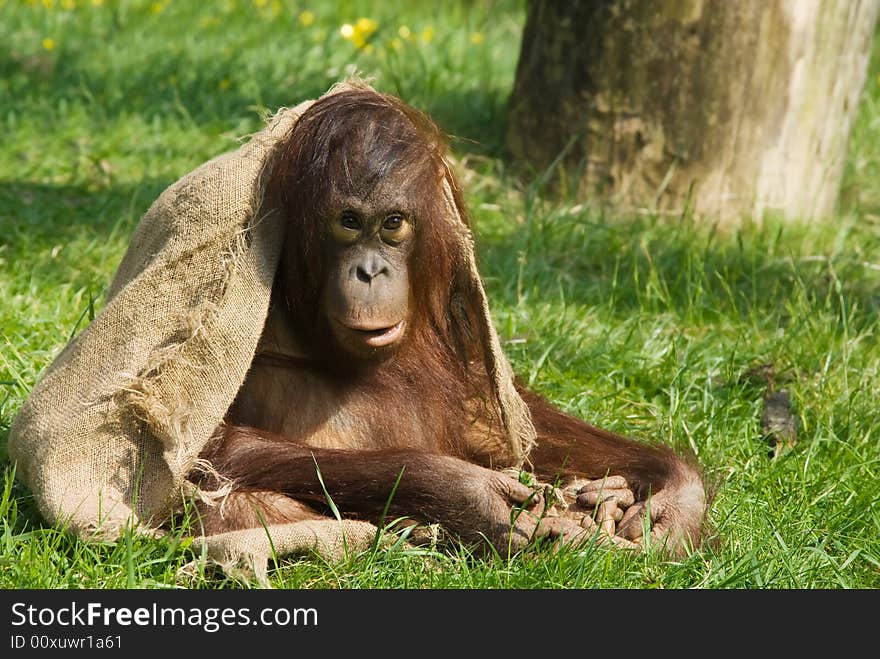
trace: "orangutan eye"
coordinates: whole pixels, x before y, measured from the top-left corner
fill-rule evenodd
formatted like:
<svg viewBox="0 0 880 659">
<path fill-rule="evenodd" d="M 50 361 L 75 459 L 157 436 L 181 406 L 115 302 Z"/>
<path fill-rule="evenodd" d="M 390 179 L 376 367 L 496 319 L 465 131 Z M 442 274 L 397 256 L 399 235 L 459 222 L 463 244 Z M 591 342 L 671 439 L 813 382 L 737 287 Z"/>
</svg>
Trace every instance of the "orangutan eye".
<svg viewBox="0 0 880 659">
<path fill-rule="evenodd" d="M 341 226 L 346 229 L 352 231 L 360 231 L 362 227 L 360 219 L 352 212 L 345 212 L 341 217 L 340 222 Z"/>
<path fill-rule="evenodd" d="M 341 245 L 350 245 L 355 243 L 361 238 L 363 229 L 363 223 L 361 217 L 353 211 L 349 210 L 345 210 L 338 215 L 332 215 L 328 225 L 329 234 L 332 240 Z"/>
<path fill-rule="evenodd" d="M 411 222 L 398 213 L 393 213 L 385 218 L 382 223 L 380 234 L 383 241 L 387 244 L 394 246 L 398 245 L 406 241 L 413 234 L 413 228 Z"/>
<path fill-rule="evenodd" d="M 391 215 L 385 219 L 382 226 L 383 230 L 388 231 L 396 231 L 401 228 L 404 220 L 401 215 Z"/>
</svg>

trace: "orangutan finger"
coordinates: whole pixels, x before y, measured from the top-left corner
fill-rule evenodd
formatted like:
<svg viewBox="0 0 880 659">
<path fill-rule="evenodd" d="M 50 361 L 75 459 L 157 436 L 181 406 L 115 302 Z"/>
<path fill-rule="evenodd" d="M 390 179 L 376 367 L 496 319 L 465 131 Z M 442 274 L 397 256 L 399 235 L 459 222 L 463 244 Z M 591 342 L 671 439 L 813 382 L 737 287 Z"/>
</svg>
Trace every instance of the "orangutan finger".
<svg viewBox="0 0 880 659">
<path fill-rule="evenodd" d="M 533 507 L 544 501 L 540 493 L 525 485 L 517 482 L 510 478 L 499 474 L 497 477 L 498 488 L 501 494 L 507 497 L 513 504 L 524 505 L 527 507 Z"/>
<path fill-rule="evenodd" d="M 629 486 L 625 478 L 621 476 L 609 476 L 609 477 L 597 479 L 585 482 L 580 489 L 579 493 L 612 489 L 629 489 Z"/>
<path fill-rule="evenodd" d="M 640 503 L 629 508 L 624 514 L 621 520 L 617 526 L 617 535 L 628 540 L 636 541 L 643 536 L 643 525 L 642 514 L 644 510 L 644 504 Z"/>
<path fill-rule="evenodd" d="M 578 545 L 584 542 L 589 536 L 589 532 L 573 521 L 565 518 L 558 517 L 556 518 L 545 518 L 540 521 L 536 530 L 536 536 L 541 537 L 546 537 L 555 540 L 554 551 L 558 551 L 559 547 L 570 545 Z"/>
<path fill-rule="evenodd" d="M 617 506 L 623 508 L 629 508 L 634 502 L 634 495 L 632 491 L 628 489 L 606 489 L 598 491 L 590 491 L 582 493 L 577 496 L 577 503 L 582 506 L 587 507 L 594 507 L 601 501 L 613 498 L 616 502 Z"/>
<path fill-rule="evenodd" d="M 581 490 L 592 482 L 591 480 L 583 479 L 578 478 L 567 482 L 561 488 L 564 494 L 575 498 Z"/>
<path fill-rule="evenodd" d="M 620 548 L 632 550 L 638 550 L 643 547 L 639 544 L 626 539 L 619 536 L 613 536 L 608 539 L 612 544 Z"/>
<path fill-rule="evenodd" d="M 617 508 L 613 500 L 606 500 L 599 504 L 596 511 L 596 519 L 602 532 L 609 536 L 615 536 L 615 525 L 613 517 L 613 510 Z"/>
</svg>

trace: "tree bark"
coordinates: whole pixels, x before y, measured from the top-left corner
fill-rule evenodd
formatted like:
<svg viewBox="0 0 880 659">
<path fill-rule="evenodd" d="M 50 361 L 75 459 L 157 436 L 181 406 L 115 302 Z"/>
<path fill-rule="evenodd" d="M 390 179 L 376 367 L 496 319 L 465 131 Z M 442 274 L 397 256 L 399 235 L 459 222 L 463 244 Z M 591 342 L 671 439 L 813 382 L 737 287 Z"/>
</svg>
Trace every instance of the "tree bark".
<svg viewBox="0 0 880 659">
<path fill-rule="evenodd" d="M 698 215 L 722 222 L 772 212 L 788 218 L 812 219 L 833 213 L 845 161 L 848 138 L 866 73 L 880 0 L 531 0 L 509 113 L 507 144 L 514 159 L 552 177 L 582 198 L 603 199 L 622 209 L 643 208 L 680 213 L 687 205 Z"/>
</svg>

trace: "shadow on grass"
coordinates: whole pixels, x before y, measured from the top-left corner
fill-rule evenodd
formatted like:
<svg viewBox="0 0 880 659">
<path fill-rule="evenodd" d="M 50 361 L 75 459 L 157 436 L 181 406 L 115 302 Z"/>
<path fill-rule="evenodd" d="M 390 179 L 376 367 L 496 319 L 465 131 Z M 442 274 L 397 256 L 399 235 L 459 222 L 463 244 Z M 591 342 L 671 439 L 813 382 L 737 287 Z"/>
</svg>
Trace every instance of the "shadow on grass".
<svg viewBox="0 0 880 659">
<path fill-rule="evenodd" d="M 517 306 L 520 291 L 539 291 L 543 299 L 596 307 L 626 319 L 636 313 L 671 313 L 699 323 L 729 320 L 771 318 L 783 327 L 798 320 L 796 313 L 825 310 L 859 330 L 875 324 L 880 308 L 880 274 L 855 253 L 843 250 L 830 259 L 823 253 L 798 253 L 802 229 L 770 223 L 763 227 L 751 227 L 723 236 L 687 221 L 650 218 L 558 217 L 549 213 L 512 229 L 495 233 L 483 232 L 480 242 L 481 269 L 492 299 L 509 306 Z"/>
<path fill-rule="evenodd" d="M 78 185 L 39 183 L 28 181 L 0 181 L 0 244 L 6 244 L 10 258 L 27 258 L 29 252 L 36 246 L 44 246 L 48 243 L 63 244 L 74 238 L 90 238 L 103 240 L 115 232 L 129 232 L 144 212 L 166 186 L 173 181 L 147 180 L 132 184 L 113 184 L 97 187 Z"/>
</svg>

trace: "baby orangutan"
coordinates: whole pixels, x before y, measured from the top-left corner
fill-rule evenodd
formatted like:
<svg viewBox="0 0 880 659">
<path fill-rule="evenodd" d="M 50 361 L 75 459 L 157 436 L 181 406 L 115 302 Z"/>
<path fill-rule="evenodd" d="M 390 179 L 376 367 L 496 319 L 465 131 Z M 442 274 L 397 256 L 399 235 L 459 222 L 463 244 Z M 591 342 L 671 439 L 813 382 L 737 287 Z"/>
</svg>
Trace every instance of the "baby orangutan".
<svg viewBox="0 0 880 659">
<path fill-rule="evenodd" d="M 462 542 L 487 543 L 500 551 L 519 550 L 537 536 L 578 543 L 600 529 L 602 536 L 621 546 L 635 547 L 648 527 L 652 537 L 676 552 L 699 543 L 706 496 L 698 470 L 669 449 L 622 438 L 567 415 L 524 387 L 517 387 L 531 414 L 538 438 L 525 463 L 540 483 L 561 483 L 566 507 L 499 470 L 518 465 L 491 390 L 492 377 L 477 316 L 482 311 L 455 274 L 461 271 L 460 237 L 446 219 L 450 195 L 444 196 L 444 181 L 450 181 L 456 209 L 466 221 L 465 209 L 445 159 L 442 133 L 427 117 L 394 98 L 363 87 L 324 96 L 302 115 L 286 140 L 271 177 L 270 191 L 284 214 L 285 238 L 267 320 L 254 363 L 225 420 L 201 456 L 235 486 L 223 507 L 200 507 L 206 533 L 328 516 L 328 496 L 343 515 L 377 521 L 385 514 L 438 524 Z"/>
</svg>

